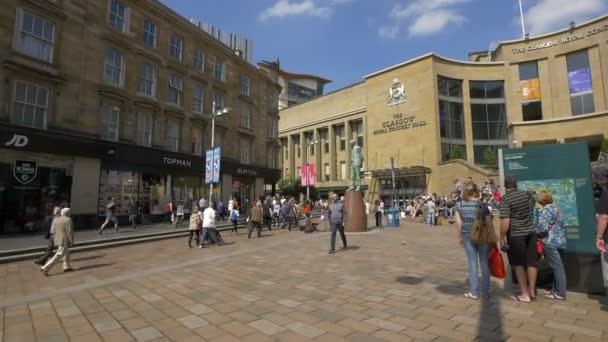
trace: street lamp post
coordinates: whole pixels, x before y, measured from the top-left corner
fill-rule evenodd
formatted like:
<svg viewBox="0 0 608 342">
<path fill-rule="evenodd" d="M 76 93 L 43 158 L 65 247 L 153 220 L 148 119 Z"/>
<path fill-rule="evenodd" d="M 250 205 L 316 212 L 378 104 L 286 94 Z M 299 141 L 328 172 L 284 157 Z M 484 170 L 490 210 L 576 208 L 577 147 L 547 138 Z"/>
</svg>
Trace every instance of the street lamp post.
<svg viewBox="0 0 608 342">
<path fill-rule="evenodd" d="M 212 104 L 211 123 L 211 152 L 212 150 L 211 161 L 212 165 L 211 170 L 211 179 L 209 191 L 209 203 L 211 203 L 213 193 L 214 181 L 213 183 L 214 171 L 213 163 L 214 159 L 214 151 L 215 145 L 214 147 L 215 129 L 215 118 L 221 116 L 230 112 L 231 108 L 227 107 L 221 108 L 216 110 L 216 104 L 215 99 Z"/>
<path fill-rule="evenodd" d="M 314 141 L 310 141 L 306 143 L 306 161 L 305 165 L 306 169 L 305 171 L 306 179 L 306 188 L 307 192 L 306 193 L 306 197 L 307 201 L 310 201 L 310 185 L 309 170 L 308 151 L 308 146 L 313 146 L 319 142 L 315 140 Z"/>
</svg>

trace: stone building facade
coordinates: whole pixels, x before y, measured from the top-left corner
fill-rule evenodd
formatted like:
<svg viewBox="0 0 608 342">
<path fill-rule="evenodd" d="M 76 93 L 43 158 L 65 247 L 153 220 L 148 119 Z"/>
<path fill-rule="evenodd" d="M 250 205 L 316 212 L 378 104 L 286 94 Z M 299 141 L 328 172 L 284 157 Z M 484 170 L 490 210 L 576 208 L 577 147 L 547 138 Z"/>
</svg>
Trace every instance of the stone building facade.
<svg viewBox="0 0 608 342">
<path fill-rule="evenodd" d="M 161 216 L 169 199 L 182 204 L 189 210 L 200 197 L 208 197 L 208 187 L 205 183 L 205 152 L 211 146 L 211 112 L 230 106 L 231 112 L 215 120 L 215 146 L 221 147 L 222 171 L 214 196 L 225 201 L 232 197 L 245 198 L 271 192 L 280 175 L 278 168 L 278 118 L 277 97 L 282 87 L 261 70 L 157 0 L 0 0 L 0 84 L 0 134 L 0 231 L 8 232 L 40 229 L 54 205 L 70 205 L 80 226 L 94 226 L 104 212 L 107 199 L 113 197 L 120 203 L 119 214 L 124 215 L 136 203 L 151 222 Z M 37 173 L 30 175 L 16 174 L 29 168 Z"/>
<path fill-rule="evenodd" d="M 321 194 L 344 191 L 348 183 L 348 154 L 331 147 L 340 140 L 339 127 L 345 126 L 346 141 L 357 138 L 356 132 L 364 143 L 367 196 L 369 200 L 389 196 L 392 192 L 391 157 L 396 171 L 396 192 L 400 199 L 411 198 L 422 192 L 446 193 L 453 190 L 455 180 L 470 177 L 479 182 L 495 177 L 494 173 L 483 167 L 498 148 L 554 143 L 584 142 L 588 144 L 591 158 L 597 157 L 602 142 L 608 135 L 608 70 L 603 66 L 608 65 L 608 15 L 566 29 L 536 37 L 502 42 L 492 51 L 471 53 L 468 61 L 453 60 L 430 53 L 364 76 L 362 82 L 281 111 L 279 134 L 282 146 L 282 170 L 285 177 L 297 177 L 297 169 L 304 161 L 298 156 L 306 153 L 300 142 L 327 130 L 330 149 L 327 154 L 307 155 L 316 162 L 317 186 Z M 355 131 L 352 124 L 359 121 L 363 122 L 362 131 Z M 299 149 L 303 152 L 293 155 Z"/>
</svg>

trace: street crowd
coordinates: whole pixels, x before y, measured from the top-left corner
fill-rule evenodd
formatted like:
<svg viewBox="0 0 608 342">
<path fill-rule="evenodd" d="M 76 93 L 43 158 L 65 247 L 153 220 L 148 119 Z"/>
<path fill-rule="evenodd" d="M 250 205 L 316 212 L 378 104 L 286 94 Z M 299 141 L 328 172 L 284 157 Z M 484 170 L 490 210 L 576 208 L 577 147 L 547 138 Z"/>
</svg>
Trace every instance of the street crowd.
<svg viewBox="0 0 608 342">
<path fill-rule="evenodd" d="M 470 179 L 463 182 L 454 180 L 455 188 L 446 196 L 425 193 L 405 202 L 393 203 L 402 218 L 416 218 L 422 216 L 423 221 L 433 226 L 443 219 L 455 224 L 458 242 L 464 248 L 468 264 L 469 290 L 464 296 L 475 300 L 490 297 L 490 262 L 499 249 L 507 255 L 510 267 L 513 269 L 520 291 L 509 298 L 515 301 L 529 303 L 536 299 L 537 291 L 538 264 L 542 257 L 546 260 L 553 274 L 553 285 L 551 289 L 542 293 L 545 297 L 556 300 L 566 300 L 567 286 L 562 254 L 566 247 L 566 230 L 561 209 L 554 202 L 553 194 L 547 189 L 518 189 L 517 178 L 508 175 L 504 181 L 505 192 L 501 195 L 499 187 L 490 180 L 479 186 Z M 339 232 L 344 248 L 348 247 L 344 230 L 346 211 L 342 198 L 334 195 L 331 201 L 323 200 L 313 202 L 307 201 L 301 206 L 294 198 L 262 197 L 240 203 L 235 197 L 228 202 L 228 206 L 201 198 L 189 217 L 188 228 L 189 234 L 187 247 L 192 248 L 193 239 L 197 247 L 221 246 L 224 242 L 217 228 L 218 221 L 229 220 L 233 226 L 231 232 L 238 235 L 238 228 L 244 217 L 249 240 L 255 230 L 257 237 L 262 237 L 262 229 L 282 228 L 290 231 L 295 227 L 308 233 L 317 230 L 317 224 L 310 219 L 314 209 L 321 211 L 321 220 L 327 220 L 331 231 L 330 254 L 335 253 L 335 240 Z M 54 218 L 46 237 L 50 242 L 43 256 L 35 260 L 44 275 L 48 275 L 53 266 L 62 260 L 64 272 L 72 271 L 70 263 L 70 248 L 74 242 L 73 224 L 70 218 L 70 208 L 55 207 Z M 602 254 L 603 277 L 608 280 L 608 256 L 605 243 L 608 223 L 608 192 L 605 184 L 594 184 L 594 193 L 598 213 L 596 247 Z M 384 201 L 376 200 L 373 205 L 365 203 L 366 214 L 374 213 L 377 227 L 382 227 L 383 217 L 386 213 Z M 100 235 L 110 223 L 118 232 L 118 221 L 114 212 L 117 203 L 111 198 L 106 207 L 106 219 L 99 231 Z M 184 221 L 184 209 L 169 202 L 168 209 L 169 219 L 175 227 L 182 228 Z M 500 227 L 494 227 L 494 214 L 499 216 Z M 481 286 L 479 286 L 479 268 L 481 272 Z M 136 221 L 132 216 L 134 230 Z"/>
</svg>

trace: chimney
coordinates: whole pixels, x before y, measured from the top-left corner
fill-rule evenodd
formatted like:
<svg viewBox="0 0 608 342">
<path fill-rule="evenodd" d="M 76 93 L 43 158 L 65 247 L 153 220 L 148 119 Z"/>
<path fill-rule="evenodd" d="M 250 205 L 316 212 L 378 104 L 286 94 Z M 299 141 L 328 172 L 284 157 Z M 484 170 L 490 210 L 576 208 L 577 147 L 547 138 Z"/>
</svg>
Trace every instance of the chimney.
<svg viewBox="0 0 608 342">
<path fill-rule="evenodd" d="M 236 56 L 237 54 L 237 56 L 242 58 L 243 56 L 243 51 L 239 49 L 235 49 L 234 52 Z"/>
</svg>

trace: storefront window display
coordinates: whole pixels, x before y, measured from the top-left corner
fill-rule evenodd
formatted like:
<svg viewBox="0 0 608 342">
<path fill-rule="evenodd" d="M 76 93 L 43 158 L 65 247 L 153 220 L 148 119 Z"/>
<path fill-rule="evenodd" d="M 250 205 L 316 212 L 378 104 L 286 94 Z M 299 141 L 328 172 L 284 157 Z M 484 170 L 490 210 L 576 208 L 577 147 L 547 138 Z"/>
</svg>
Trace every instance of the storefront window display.
<svg viewBox="0 0 608 342">
<path fill-rule="evenodd" d="M 105 215 L 105 206 L 111 198 L 116 198 L 118 215 L 127 215 L 130 208 L 136 203 L 140 203 L 139 212 L 146 216 L 146 222 L 155 222 L 164 216 L 169 201 L 173 201 L 175 206 L 182 204 L 186 213 L 190 213 L 193 207 L 203 193 L 202 178 L 190 176 L 176 176 L 164 174 L 139 173 L 135 172 L 111 170 L 102 170 L 100 182 L 99 203 L 99 215 Z"/>
</svg>

